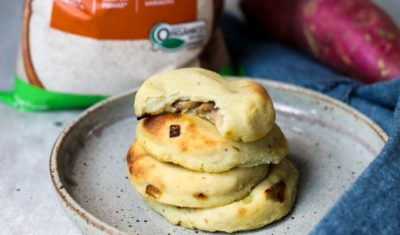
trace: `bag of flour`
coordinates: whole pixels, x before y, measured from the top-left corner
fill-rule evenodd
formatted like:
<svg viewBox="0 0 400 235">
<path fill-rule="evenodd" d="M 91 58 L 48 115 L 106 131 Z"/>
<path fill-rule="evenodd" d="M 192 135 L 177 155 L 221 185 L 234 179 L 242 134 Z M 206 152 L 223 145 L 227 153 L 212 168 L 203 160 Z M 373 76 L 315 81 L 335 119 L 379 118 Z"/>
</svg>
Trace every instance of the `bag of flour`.
<svg viewBox="0 0 400 235">
<path fill-rule="evenodd" d="M 195 67 L 199 66 L 218 71 L 227 67 L 227 55 L 221 34 L 216 27 L 223 4 L 222 0 L 62 0 L 26 0 L 24 9 L 21 45 L 18 55 L 14 92 L 0 92 L 0 100 L 24 110 L 36 111 L 54 109 L 79 108 L 88 106 L 108 96 L 139 85 L 152 74 L 181 67 Z"/>
</svg>

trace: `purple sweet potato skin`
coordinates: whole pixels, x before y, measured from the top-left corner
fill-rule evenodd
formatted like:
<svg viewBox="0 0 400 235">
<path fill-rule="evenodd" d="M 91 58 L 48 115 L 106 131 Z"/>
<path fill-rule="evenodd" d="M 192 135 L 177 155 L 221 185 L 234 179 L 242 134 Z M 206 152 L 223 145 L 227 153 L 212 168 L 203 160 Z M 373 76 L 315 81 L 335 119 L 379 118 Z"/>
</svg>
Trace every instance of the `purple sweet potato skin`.
<svg viewBox="0 0 400 235">
<path fill-rule="evenodd" d="M 400 31 L 393 22 L 384 12 L 371 2 L 367 0 L 249 0 L 242 0 L 241 6 L 245 14 L 250 18 L 260 21 L 266 31 L 271 35 L 278 39 L 301 47 L 310 53 L 318 60 L 347 75 L 368 83 L 392 79 L 400 76 Z"/>
</svg>

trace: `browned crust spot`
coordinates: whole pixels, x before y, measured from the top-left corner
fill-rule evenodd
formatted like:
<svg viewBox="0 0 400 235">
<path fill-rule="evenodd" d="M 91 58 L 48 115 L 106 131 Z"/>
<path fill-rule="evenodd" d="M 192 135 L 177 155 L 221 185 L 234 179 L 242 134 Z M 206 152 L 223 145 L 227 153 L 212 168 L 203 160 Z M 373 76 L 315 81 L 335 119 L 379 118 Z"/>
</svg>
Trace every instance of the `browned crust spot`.
<svg viewBox="0 0 400 235">
<path fill-rule="evenodd" d="M 241 207 L 239 208 L 238 208 L 237 212 L 237 216 L 240 217 L 244 217 L 246 214 L 246 209 Z"/>
<path fill-rule="evenodd" d="M 138 179 L 139 178 L 145 178 L 145 176 L 151 166 L 152 165 L 147 164 L 143 164 L 144 162 L 140 160 L 145 157 L 146 157 L 147 154 L 141 146 L 136 142 L 131 146 L 131 147 L 128 153 L 127 160 L 128 161 L 129 173 Z"/>
<path fill-rule="evenodd" d="M 278 202 L 283 203 L 285 200 L 285 196 L 286 186 L 285 182 L 281 181 L 279 181 L 279 182 L 273 185 L 269 188 L 267 188 L 264 192 L 266 200 L 267 199 L 271 198 L 269 199 L 280 201 Z"/>
<path fill-rule="evenodd" d="M 225 135 L 227 135 L 225 136 L 229 138 L 232 137 L 232 135 L 233 135 L 231 131 L 227 131 Z"/>
<path fill-rule="evenodd" d="M 179 147 L 181 152 L 185 152 L 188 151 L 188 147 L 186 142 L 179 142 Z"/>
<path fill-rule="evenodd" d="M 131 150 L 132 152 L 132 147 L 129 148 L 131 149 L 129 149 L 127 154 L 126 156 L 126 160 L 128 164 L 129 165 L 132 161 L 132 157 Z"/>
<path fill-rule="evenodd" d="M 200 192 L 201 193 L 197 193 L 192 196 L 198 200 L 202 200 L 203 201 L 208 199 L 208 196 Z"/>
<path fill-rule="evenodd" d="M 154 186 L 150 184 L 146 186 L 146 194 L 156 199 L 160 197 L 162 193 L 161 190 Z"/>
<path fill-rule="evenodd" d="M 144 129 L 148 131 L 150 133 L 154 135 L 159 135 L 161 130 L 166 126 L 164 125 L 170 121 L 172 121 L 177 119 L 182 115 L 178 113 L 177 114 L 173 113 L 167 113 L 162 115 L 150 116 L 145 118 L 141 120 Z"/>
<path fill-rule="evenodd" d="M 265 89 L 262 85 L 258 83 L 253 81 L 249 81 L 248 85 L 246 86 L 248 87 L 261 97 L 264 99 L 269 99 L 268 93 L 267 93 Z"/>
<path fill-rule="evenodd" d="M 208 146 L 215 145 L 216 145 L 216 141 L 210 139 L 206 139 L 206 137 L 203 141 L 204 144 Z"/>
</svg>

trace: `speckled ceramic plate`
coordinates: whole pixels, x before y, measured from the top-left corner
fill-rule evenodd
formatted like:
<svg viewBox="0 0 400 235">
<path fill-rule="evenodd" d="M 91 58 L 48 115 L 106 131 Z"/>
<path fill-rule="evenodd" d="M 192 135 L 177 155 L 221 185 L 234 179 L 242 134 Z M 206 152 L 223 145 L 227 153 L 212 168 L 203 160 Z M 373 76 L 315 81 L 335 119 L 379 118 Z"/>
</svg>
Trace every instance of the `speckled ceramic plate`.
<svg viewBox="0 0 400 235">
<path fill-rule="evenodd" d="M 158 234 L 196 234 L 202 232 L 189 230 L 170 224 L 163 218 L 149 208 L 131 186 L 127 178 L 126 153 L 134 138 L 136 119 L 133 114 L 133 104 L 135 93 L 131 92 L 107 100 L 89 109 L 63 131 L 55 144 L 50 161 L 51 176 L 62 205 L 71 219 L 84 233 L 97 234 Z M 345 190 L 376 156 L 385 144 L 387 136 L 377 125 L 363 115 L 346 105 L 320 94 L 294 86 L 264 80 L 260 80 L 272 96 L 277 113 L 277 121 L 288 139 L 290 147 L 288 158 L 293 161 L 300 171 L 297 199 L 292 212 L 280 221 L 260 229 L 242 234 L 305 234 L 313 228 Z"/>
</svg>

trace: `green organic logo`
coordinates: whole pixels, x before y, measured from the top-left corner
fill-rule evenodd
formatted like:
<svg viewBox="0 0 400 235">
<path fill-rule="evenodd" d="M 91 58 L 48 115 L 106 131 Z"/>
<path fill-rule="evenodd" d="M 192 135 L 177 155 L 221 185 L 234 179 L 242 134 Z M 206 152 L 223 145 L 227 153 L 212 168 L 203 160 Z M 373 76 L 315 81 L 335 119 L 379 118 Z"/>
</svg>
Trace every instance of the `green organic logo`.
<svg viewBox="0 0 400 235">
<path fill-rule="evenodd" d="M 196 21 L 180 24 L 170 25 L 172 24 L 162 23 L 157 24 L 150 30 L 150 40 L 152 43 L 154 51 L 160 49 L 170 51 L 179 49 L 188 44 L 193 44 L 202 42 L 206 36 L 206 25 L 204 21 Z"/>
</svg>

